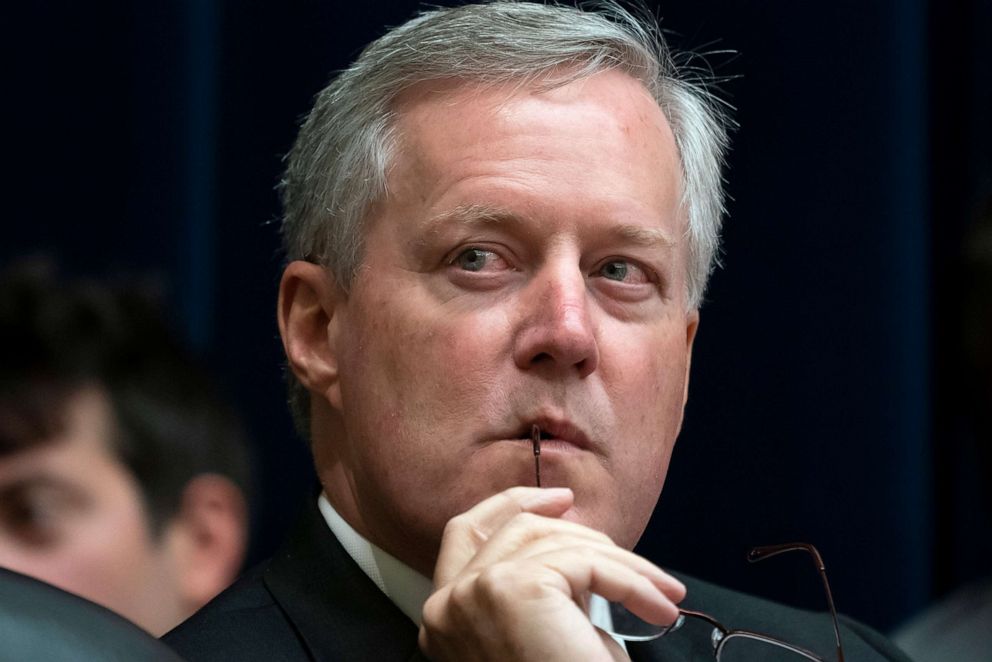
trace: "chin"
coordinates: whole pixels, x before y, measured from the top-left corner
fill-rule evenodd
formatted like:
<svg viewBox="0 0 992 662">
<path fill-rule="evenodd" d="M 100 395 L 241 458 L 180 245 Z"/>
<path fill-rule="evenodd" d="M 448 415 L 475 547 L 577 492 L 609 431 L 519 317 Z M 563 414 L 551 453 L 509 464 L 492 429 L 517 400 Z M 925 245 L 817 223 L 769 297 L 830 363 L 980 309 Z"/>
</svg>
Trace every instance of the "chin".
<svg viewBox="0 0 992 662">
<path fill-rule="evenodd" d="M 606 509 L 613 511 L 613 514 L 604 512 L 600 509 L 595 508 L 591 509 L 573 506 L 561 517 L 563 519 L 583 525 L 605 534 L 620 547 L 630 550 L 637 544 L 647 525 L 650 514 L 639 523 L 632 522 L 629 517 L 624 517 L 618 514 L 616 509 Z"/>
</svg>

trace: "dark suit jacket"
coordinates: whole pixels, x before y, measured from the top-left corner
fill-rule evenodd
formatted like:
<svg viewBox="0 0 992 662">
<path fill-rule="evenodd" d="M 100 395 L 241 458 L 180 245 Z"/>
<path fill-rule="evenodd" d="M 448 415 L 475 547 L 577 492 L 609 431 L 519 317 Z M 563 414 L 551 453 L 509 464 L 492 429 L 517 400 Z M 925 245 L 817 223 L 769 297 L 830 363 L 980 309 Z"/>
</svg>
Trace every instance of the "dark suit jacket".
<svg viewBox="0 0 992 662">
<path fill-rule="evenodd" d="M 281 660 L 371 660 L 378 662 L 425 660 L 417 645 L 417 628 L 360 569 L 334 537 L 314 504 L 306 513 L 283 548 L 267 563 L 255 568 L 184 623 L 164 637 L 164 641 L 189 660 L 227 660 L 275 662 Z M 829 616 L 796 610 L 726 590 L 682 575 L 689 593 L 682 607 L 707 612 L 729 627 L 756 630 L 817 650 L 831 650 L 833 639 Z M 628 651 L 634 661 L 676 662 L 690 660 L 713 662 L 709 626 L 690 618 L 685 627 L 649 644 L 628 644 Z M 845 618 L 841 633 L 848 662 L 887 660 L 910 661 L 876 632 Z"/>
</svg>

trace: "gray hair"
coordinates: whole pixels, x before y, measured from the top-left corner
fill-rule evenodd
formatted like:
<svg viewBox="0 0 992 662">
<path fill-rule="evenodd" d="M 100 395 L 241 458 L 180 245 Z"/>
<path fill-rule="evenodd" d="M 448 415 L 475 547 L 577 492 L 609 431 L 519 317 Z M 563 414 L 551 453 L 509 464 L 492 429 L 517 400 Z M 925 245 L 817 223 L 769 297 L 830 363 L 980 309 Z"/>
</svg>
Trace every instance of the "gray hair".
<svg viewBox="0 0 992 662">
<path fill-rule="evenodd" d="M 387 172 L 397 148 L 395 101 L 404 90 L 424 82 L 458 79 L 494 86 L 504 84 L 549 89 L 608 70 L 621 70 L 642 83 L 661 107 L 673 132 L 682 163 L 681 205 L 686 218 L 688 306 L 697 309 L 702 301 L 707 281 L 716 263 L 723 206 L 721 169 L 727 144 L 726 120 L 699 69 L 677 67 L 651 14 L 636 17 L 613 2 L 604 2 L 593 11 L 539 3 L 498 0 L 488 3 L 430 10 L 394 29 L 369 45 L 349 68 L 339 73 L 318 95 L 292 149 L 281 185 L 284 214 L 281 231 L 288 260 L 308 259 L 326 265 L 342 288 L 348 289 L 363 257 L 363 223 L 369 207 L 386 194 Z M 307 392 L 291 378 L 291 405 L 298 425 L 307 423 Z"/>
</svg>

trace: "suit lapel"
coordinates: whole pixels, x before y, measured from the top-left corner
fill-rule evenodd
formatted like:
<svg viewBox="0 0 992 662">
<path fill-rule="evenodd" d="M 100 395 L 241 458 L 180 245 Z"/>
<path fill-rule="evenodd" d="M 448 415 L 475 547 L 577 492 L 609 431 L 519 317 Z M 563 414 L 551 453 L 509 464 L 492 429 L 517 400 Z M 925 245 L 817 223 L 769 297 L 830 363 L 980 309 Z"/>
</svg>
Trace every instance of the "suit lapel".
<svg viewBox="0 0 992 662">
<path fill-rule="evenodd" d="M 314 499 L 287 542 L 272 560 L 264 575 L 264 582 L 299 635 L 313 660 L 369 659 L 396 660 L 424 660 L 417 646 L 417 628 L 379 589 L 354 562 L 334 536 L 319 513 Z"/>
</svg>

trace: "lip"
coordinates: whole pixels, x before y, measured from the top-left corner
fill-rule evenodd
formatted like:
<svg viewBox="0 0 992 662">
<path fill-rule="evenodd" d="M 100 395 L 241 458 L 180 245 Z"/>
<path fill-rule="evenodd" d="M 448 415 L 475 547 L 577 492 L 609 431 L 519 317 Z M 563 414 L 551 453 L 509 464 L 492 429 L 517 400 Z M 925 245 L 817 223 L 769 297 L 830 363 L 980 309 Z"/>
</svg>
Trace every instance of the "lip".
<svg viewBox="0 0 992 662">
<path fill-rule="evenodd" d="M 586 433 L 578 426 L 567 419 L 558 417 L 538 416 L 529 419 L 525 419 L 525 423 L 506 435 L 506 440 L 531 443 L 531 433 L 533 426 L 537 425 L 541 432 L 541 451 L 551 451 L 593 450 L 593 444 Z"/>
</svg>

